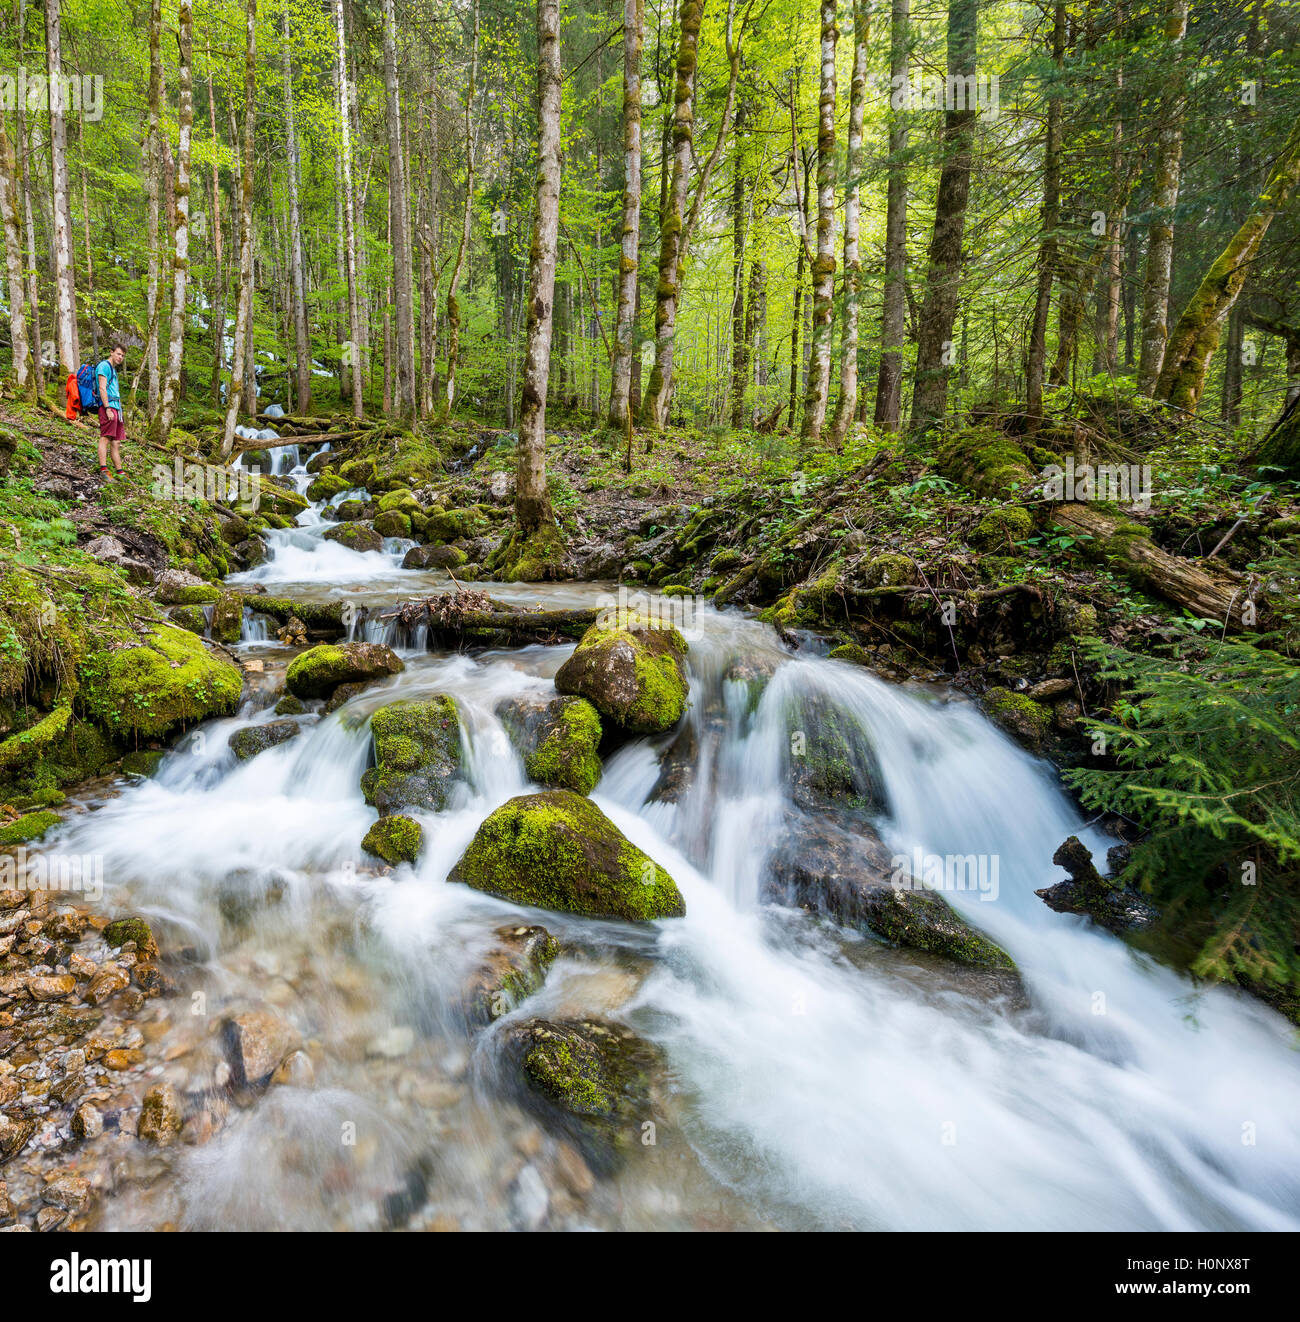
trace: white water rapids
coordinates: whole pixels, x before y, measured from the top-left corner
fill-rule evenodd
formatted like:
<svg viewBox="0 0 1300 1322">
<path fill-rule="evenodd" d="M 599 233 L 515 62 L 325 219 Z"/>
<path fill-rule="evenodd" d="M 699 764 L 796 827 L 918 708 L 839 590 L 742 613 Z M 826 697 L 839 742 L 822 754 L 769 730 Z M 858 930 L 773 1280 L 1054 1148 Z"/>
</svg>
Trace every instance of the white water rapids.
<svg viewBox="0 0 1300 1322">
<path fill-rule="evenodd" d="M 859 667 L 787 652 L 768 628 L 734 613 L 702 612 L 688 638 L 697 772 L 677 804 L 646 802 L 665 740 L 634 740 L 610 758 L 592 799 L 679 882 L 688 916 L 643 927 L 516 909 L 444 879 L 486 814 L 529 783 L 493 709 L 505 697 L 547 690 L 568 646 L 462 656 L 404 650 L 407 670 L 242 765 L 226 746 L 235 728 L 272 718 L 270 692 L 255 692 L 238 715 L 184 738 L 153 780 L 132 784 L 75 819 L 52 847 L 103 856 L 109 908 L 148 915 L 167 949 L 191 948 L 204 1013 L 177 1001 L 168 1073 L 191 1092 L 204 1087 L 216 1056 L 210 1026 L 227 1007 L 269 1000 L 308 1041 L 317 1070 L 311 1087 L 276 1086 L 201 1146 L 169 1149 L 164 1178 L 109 1203 L 109 1225 L 145 1227 L 169 1220 L 191 1228 L 337 1228 L 393 1224 L 394 1190 L 412 1224 L 566 1228 L 1153 1229 L 1300 1228 L 1300 1134 L 1294 1122 L 1300 1061 L 1289 1026 L 1261 1004 L 1229 989 L 1201 989 L 1079 918 L 1051 912 L 1033 892 L 1059 878 L 1051 854 L 1073 832 L 1100 850 L 1046 766 L 1031 759 L 962 699 L 886 683 Z M 760 901 L 759 883 L 788 811 L 786 703 L 815 691 L 870 730 L 890 809 L 880 831 L 893 849 L 998 856 L 998 899 L 953 893 L 950 901 L 1016 959 L 1026 997 L 997 996 L 950 966 Z M 577 1198 L 561 1187 L 557 1149 L 507 1087 L 496 1049 L 503 1024 L 471 1036 L 453 1012 L 462 982 L 505 921 L 541 922 L 566 945 L 542 989 L 510 1018 L 615 1016 L 664 1050 L 668 1082 L 652 1116 L 654 1142 L 635 1143 L 623 1168 Z M 370 749 L 366 717 L 387 702 L 440 691 L 456 698 L 468 776 L 445 813 L 421 815 L 427 847 L 417 866 L 385 874 L 359 848 L 374 815 L 358 786 Z M 245 576 L 274 592 L 378 605 L 448 587 L 443 575 L 399 571 L 400 548 L 364 556 L 324 540 L 317 510 L 272 538 L 273 559 Z M 515 602 L 595 603 L 597 585 L 490 586 L 489 592 Z M 726 670 L 737 659 L 778 667 L 752 714 Z M 270 889 L 279 896 L 233 928 L 220 906 Z M 271 641 L 242 644 L 275 674 L 292 653 Z"/>
</svg>

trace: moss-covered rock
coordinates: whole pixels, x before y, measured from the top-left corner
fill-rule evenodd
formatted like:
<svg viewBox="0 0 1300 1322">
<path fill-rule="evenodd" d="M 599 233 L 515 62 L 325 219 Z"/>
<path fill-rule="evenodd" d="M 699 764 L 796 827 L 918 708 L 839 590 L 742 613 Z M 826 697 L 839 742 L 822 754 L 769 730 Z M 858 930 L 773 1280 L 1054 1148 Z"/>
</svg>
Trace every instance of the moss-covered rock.
<svg viewBox="0 0 1300 1322">
<path fill-rule="evenodd" d="M 829 659 L 839 660 L 862 666 L 868 666 L 872 663 L 870 656 L 861 645 L 854 643 L 840 645 L 832 649 L 828 654 Z"/>
<path fill-rule="evenodd" d="M 246 761 L 267 749 L 297 737 L 301 732 L 301 726 L 295 721 L 286 719 L 246 727 L 235 732 L 229 737 L 228 744 L 240 761 Z"/>
<path fill-rule="evenodd" d="M 182 629 L 165 625 L 121 647 L 109 647 L 91 652 L 78 667 L 80 686 L 77 700 L 84 713 L 110 731 L 157 738 L 205 718 L 233 713 L 244 686 L 241 671 L 221 653 L 208 649 L 198 637 Z"/>
<path fill-rule="evenodd" d="M 372 526 L 376 533 L 385 538 L 411 538 L 411 521 L 408 514 L 398 509 L 383 510 L 375 516 Z"/>
<path fill-rule="evenodd" d="M 1015 489 L 1027 487 L 1036 478 L 1037 470 L 1024 449 L 996 428 L 981 426 L 960 429 L 947 436 L 937 451 L 936 467 L 944 477 L 962 485 L 976 494 L 1000 499 L 1005 498 Z"/>
<path fill-rule="evenodd" d="M 58 825 L 61 819 L 58 814 L 50 811 L 40 811 L 24 815 L 0 827 L 0 847 L 24 844 L 42 839 L 48 831 Z"/>
<path fill-rule="evenodd" d="M 393 866 L 403 862 L 414 863 L 423 845 L 423 832 L 419 824 L 409 817 L 401 814 L 392 814 L 380 818 L 370 827 L 362 841 L 362 849 Z"/>
<path fill-rule="evenodd" d="M 1024 694 L 1014 692 L 1004 687 L 996 687 L 985 691 L 982 700 L 985 710 L 997 724 L 1030 750 L 1039 752 L 1051 725 L 1051 713 L 1049 708 Z"/>
<path fill-rule="evenodd" d="M 153 776 L 166 755 L 166 750 L 159 749 L 131 751 L 121 758 L 121 768 L 125 774 L 148 778 Z"/>
<path fill-rule="evenodd" d="M 301 699 L 291 694 L 285 694 L 276 704 L 274 710 L 275 714 L 281 716 L 294 716 L 304 714 L 307 710 L 306 706 Z"/>
<path fill-rule="evenodd" d="M 411 548 L 405 555 L 401 565 L 403 569 L 425 570 L 430 569 L 458 569 L 467 562 L 468 558 L 465 552 L 459 548 L 449 545 L 425 545 Z"/>
<path fill-rule="evenodd" d="M 870 734 L 852 714 L 818 691 L 802 691 L 790 699 L 785 712 L 790 754 L 788 765 L 792 796 L 797 805 L 811 812 L 842 811 L 877 814 L 886 810 L 883 778 Z"/>
<path fill-rule="evenodd" d="M 516 903 L 598 917 L 643 921 L 685 915 L 685 905 L 676 884 L 668 873 L 624 837 L 615 825 L 587 798 L 566 789 L 516 797 L 488 816 L 448 878 Z"/>
<path fill-rule="evenodd" d="M 386 645 L 372 643 L 353 642 L 349 643 L 318 645 L 296 656 L 286 671 L 286 689 L 299 698 L 327 698 L 340 684 L 368 682 L 399 673 L 405 669 L 405 663 Z"/>
<path fill-rule="evenodd" d="M 487 1024 L 511 1012 L 542 986 L 549 968 L 559 953 L 561 943 L 542 926 L 517 924 L 496 929 L 496 943 L 470 978 L 464 990 L 462 1001 L 471 1024 Z"/>
<path fill-rule="evenodd" d="M 308 500 L 314 502 L 327 501 L 334 496 L 352 488 L 353 484 L 340 474 L 328 471 L 320 474 L 307 486 L 306 493 Z"/>
<path fill-rule="evenodd" d="M 169 618 L 181 627 L 196 635 L 203 636 L 207 631 L 207 614 L 203 606 L 199 605 L 174 606 L 169 613 Z"/>
<path fill-rule="evenodd" d="M 1032 518 L 1027 510 L 1018 506 L 1008 506 L 991 510 L 984 515 L 970 534 L 968 539 L 971 545 L 983 549 L 1005 548 L 1028 537 L 1032 532 L 1034 527 Z"/>
<path fill-rule="evenodd" d="M 585 633 L 572 656 L 562 665 L 554 681 L 559 692 L 587 698 L 600 714 L 628 734 L 652 734 L 669 730 L 684 716 L 688 695 L 683 659 L 688 647 L 677 629 L 655 627 L 631 613 L 612 619 L 607 628 L 599 622 Z"/>
<path fill-rule="evenodd" d="M 526 537 L 517 532 L 511 534 L 487 561 L 488 567 L 499 580 L 525 582 L 553 581 L 564 577 L 565 547 L 563 538 L 554 524 L 547 524 Z M 455 536 L 464 536 L 463 531 L 447 537 L 435 530 L 432 518 L 428 525 L 428 537 L 439 540 L 453 540 Z"/>
<path fill-rule="evenodd" d="M 226 644 L 238 642 L 242 636 L 243 608 L 242 595 L 234 592 L 224 592 L 211 607 L 210 632 L 213 639 Z"/>
<path fill-rule="evenodd" d="M 141 917 L 129 916 L 112 921 L 103 930 L 103 936 L 108 945 L 115 949 L 120 948 L 129 942 L 134 942 L 138 953 L 142 958 L 149 959 L 157 958 L 159 951 L 155 938 L 149 923 Z"/>
<path fill-rule="evenodd" d="M 587 795 L 599 781 L 602 770 L 598 752 L 602 732 L 599 714 L 584 698 L 563 696 L 549 701 L 514 700 L 497 708 L 502 720 L 524 759 L 525 769 L 531 779 L 542 785 L 569 789 Z"/>
<path fill-rule="evenodd" d="M 329 529 L 324 535 L 324 539 L 335 542 L 358 552 L 383 551 L 383 538 L 369 523 L 353 521 L 339 524 Z"/>
<path fill-rule="evenodd" d="M 460 724 L 454 700 L 444 694 L 426 700 L 396 703 L 378 711 L 370 718 L 375 764 L 362 775 L 361 787 L 367 802 L 386 815 L 406 806 L 441 812 L 446 806 L 448 793 L 461 768 Z"/>
</svg>

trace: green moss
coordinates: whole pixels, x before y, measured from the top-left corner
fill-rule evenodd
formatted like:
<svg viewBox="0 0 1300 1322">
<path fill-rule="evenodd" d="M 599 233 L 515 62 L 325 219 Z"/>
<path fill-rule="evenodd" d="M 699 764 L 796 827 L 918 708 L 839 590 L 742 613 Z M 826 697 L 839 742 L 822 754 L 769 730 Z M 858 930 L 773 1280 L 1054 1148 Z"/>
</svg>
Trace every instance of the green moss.
<svg viewBox="0 0 1300 1322">
<path fill-rule="evenodd" d="M 688 647 L 677 629 L 654 627 L 633 614 L 604 626 L 598 622 L 585 633 L 574 653 L 555 676 L 558 691 L 587 698 L 601 715 L 632 735 L 666 732 L 681 719 L 687 706 L 688 691 L 682 659 Z"/>
<path fill-rule="evenodd" d="M 169 613 L 169 618 L 183 629 L 200 636 L 204 635 L 207 630 L 207 614 L 201 605 L 174 606 Z"/>
<path fill-rule="evenodd" d="M 222 596 L 222 590 L 218 585 L 205 583 L 186 586 L 179 589 L 173 594 L 175 604 L 184 606 L 201 605 L 215 602 Z"/>
<path fill-rule="evenodd" d="M 1033 531 L 1033 521 L 1028 511 L 1019 506 L 1008 506 L 988 511 L 970 534 L 968 539 L 971 545 L 982 548 L 1005 547 L 1010 544 L 1024 540 Z"/>
<path fill-rule="evenodd" d="M 535 582 L 556 580 L 563 576 L 564 542 L 559 530 L 552 524 L 547 524 L 526 538 L 516 532 L 495 552 L 487 563 L 501 581 Z M 429 529 L 430 539 L 434 537 L 432 518 Z"/>
<path fill-rule="evenodd" d="M 445 695 L 437 695 L 427 700 L 392 704 L 375 713 L 371 721 L 375 765 L 362 774 L 361 787 L 367 802 L 386 814 L 408 805 L 438 812 L 445 810 L 448 793 L 461 768 L 460 723 L 454 699 Z"/>
<path fill-rule="evenodd" d="M 338 543 L 360 553 L 382 550 L 383 537 L 369 523 L 357 521 L 336 524 L 324 534 L 326 540 Z"/>
<path fill-rule="evenodd" d="M 0 846 L 18 845 L 42 839 L 48 831 L 58 825 L 61 819 L 58 814 L 48 811 L 39 811 L 22 816 L 0 828 Z"/>
<path fill-rule="evenodd" d="M 227 644 L 238 642 L 242 635 L 243 609 L 242 596 L 233 592 L 224 592 L 212 606 L 210 625 L 211 637 L 217 641 Z"/>
<path fill-rule="evenodd" d="M 676 884 L 666 871 L 625 838 L 613 823 L 587 798 L 566 789 L 516 797 L 488 816 L 448 878 L 515 903 L 593 916 L 642 921 L 685 915 L 685 906 Z"/>
<path fill-rule="evenodd" d="M 11 736 L 0 743 L 0 772 L 8 772 L 43 755 L 50 745 L 64 733 L 71 717 L 71 707 L 65 704 L 58 707 L 29 728 Z"/>
<path fill-rule="evenodd" d="M 305 491 L 309 501 L 316 502 L 325 501 L 342 492 L 351 489 L 353 484 L 339 474 L 326 471 L 315 477 Z"/>
<path fill-rule="evenodd" d="M 109 730 L 147 737 L 160 737 L 186 725 L 216 715 L 228 715 L 234 711 L 242 692 L 243 678 L 238 668 L 223 656 L 206 648 L 200 639 L 180 628 L 164 626 L 121 647 L 102 649 L 91 653 L 78 667 L 81 688 L 77 701 L 86 714 Z"/>
<path fill-rule="evenodd" d="M 415 862 L 423 845 L 423 833 L 419 824 L 409 817 L 397 813 L 379 819 L 370 827 L 362 841 L 362 849 L 393 866 L 403 862 Z"/>
<path fill-rule="evenodd" d="M 151 777 L 157 770 L 160 763 L 166 755 L 165 750 L 143 750 L 127 753 L 121 760 L 122 769 L 124 773 L 144 777 Z"/>
<path fill-rule="evenodd" d="M 828 653 L 830 659 L 841 660 L 868 667 L 871 663 L 869 655 L 861 645 L 854 643 L 839 645 Z"/>
<path fill-rule="evenodd" d="M 1036 700 L 1002 687 L 994 687 L 983 694 L 983 704 L 994 721 L 1028 747 L 1036 751 L 1041 747 L 1051 724 L 1051 711 Z"/>
<path fill-rule="evenodd" d="M 404 663 L 385 645 L 366 643 L 320 644 L 295 657 L 286 670 L 286 689 L 299 698 L 325 698 L 341 684 L 367 681 L 398 673 L 405 669 Z"/>
<path fill-rule="evenodd" d="M 525 758 L 525 769 L 530 778 L 540 784 L 572 790 L 580 794 L 589 794 L 598 782 L 602 773 L 601 763 L 597 752 L 602 734 L 599 712 L 583 698 L 568 698 L 551 705 L 559 708 L 554 720 L 548 724 L 534 751 Z"/>
<path fill-rule="evenodd" d="M 109 923 L 103 930 L 103 937 L 110 947 L 119 948 L 129 942 L 134 942 L 138 953 L 147 958 L 158 955 L 158 948 L 150 926 L 144 919 L 137 917 L 126 917 Z"/>
<path fill-rule="evenodd" d="M 404 512 L 394 509 L 389 509 L 376 515 L 373 524 L 374 531 L 382 537 L 410 538 L 412 529 L 410 517 Z"/>
<path fill-rule="evenodd" d="M 306 707 L 302 700 L 291 694 L 286 694 L 277 703 L 274 709 L 276 715 L 285 716 L 301 715 L 306 711 Z"/>
</svg>

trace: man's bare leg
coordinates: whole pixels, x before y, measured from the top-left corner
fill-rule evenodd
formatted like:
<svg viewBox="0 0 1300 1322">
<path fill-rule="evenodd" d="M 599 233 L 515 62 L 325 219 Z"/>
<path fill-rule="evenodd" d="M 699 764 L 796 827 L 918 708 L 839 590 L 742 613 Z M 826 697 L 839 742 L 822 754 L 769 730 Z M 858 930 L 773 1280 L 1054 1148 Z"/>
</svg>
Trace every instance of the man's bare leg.
<svg viewBox="0 0 1300 1322">
<path fill-rule="evenodd" d="M 100 468 L 106 468 L 108 456 L 108 438 L 101 434 L 98 441 L 98 456 Z M 116 442 L 114 442 L 114 447 L 116 450 Z"/>
</svg>

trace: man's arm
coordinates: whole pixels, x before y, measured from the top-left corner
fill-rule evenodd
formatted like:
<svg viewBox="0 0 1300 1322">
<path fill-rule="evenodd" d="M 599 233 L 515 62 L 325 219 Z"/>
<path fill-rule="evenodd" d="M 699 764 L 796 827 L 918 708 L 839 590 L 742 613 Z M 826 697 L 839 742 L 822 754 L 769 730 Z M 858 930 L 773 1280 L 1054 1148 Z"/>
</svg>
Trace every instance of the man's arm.
<svg viewBox="0 0 1300 1322">
<path fill-rule="evenodd" d="M 110 408 L 107 391 L 107 374 L 101 373 L 97 371 L 97 381 L 99 385 L 100 395 L 103 407 L 107 409 Z"/>
</svg>

